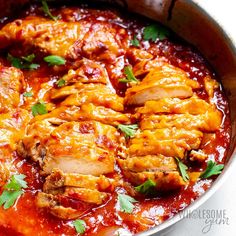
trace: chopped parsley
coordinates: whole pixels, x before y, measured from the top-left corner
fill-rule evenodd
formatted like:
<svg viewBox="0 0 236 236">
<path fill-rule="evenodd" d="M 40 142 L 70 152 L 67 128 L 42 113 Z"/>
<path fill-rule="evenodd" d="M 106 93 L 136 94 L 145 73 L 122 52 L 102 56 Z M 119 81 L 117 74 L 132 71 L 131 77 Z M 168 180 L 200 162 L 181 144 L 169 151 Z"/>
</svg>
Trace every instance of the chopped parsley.
<svg viewBox="0 0 236 236">
<path fill-rule="evenodd" d="M 118 81 L 124 83 L 135 82 L 139 82 L 139 80 L 135 77 L 133 73 L 132 68 L 131 66 L 125 66 L 124 69 L 124 73 L 126 76 L 126 78 L 123 78 Z"/>
<path fill-rule="evenodd" d="M 4 205 L 3 206 L 4 209 L 7 209 L 14 205 L 15 201 L 19 198 L 17 197 L 21 196 L 24 192 L 23 188 L 24 189 L 28 187 L 27 184 L 28 183 L 24 180 L 26 176 L 22 174 L 16 174 L 12 176 L 11 177 L 8 183 L 3 187 L 4 189 L 0 197 L 0 206 Z"/>
<path fill-rule="evenodd" d="M 117 127 L 119 130 L 123 132 L 126 138 L 130 138 L 134 137 L 135 134 L 138 128 L 138 125 L 136 124 L 127 125 L 119 124 Z"/>
<path fill-rule="evenodd" d="M 58 18 L 57 16 L 53 16 L 49 9 L 48 5 L 46 0 L 42 0 L 42 7 L 43 11 L 45 14 L 46 15 L 50 17 L 51 19 L 55 21 L 59 19 Z"/>
<path fill-rule="evenodd" d="M 143 39 L 146 41 L 150 40 L 154 42 L 158 39 L 161 40 L 162 40 L 168 37 L 170 33 L 169 32 L 165 27 L 161 25 L 153 24 L 154 25 L 150 25 L 144 28 L 143 33 Z"/>
<path fill-rule="evenodd" d="M 24 56 L 20 58 L 14 57 L 9 53 L 8 52 L 7 59 L 10 63 L 11 61 L 11 65 L 19 69 L 26 69 L 33 70 L 38 68 L 41 66 L 38 64 L 32 63 L 33 59 L 34 61 L 35 56 L 34 54 L 30 54 L 30 55 L 24 57 Z"/>
<path fill-rule="evenodd" d="M 155 189 L 156 185 L 157 184 L 153 181 L 149 179 L 142 184 L 136 187 L 135 186 L 135 190 L 143 194 L 148 195 L 153 193 Z"/>
<path fill-rule="evenodd" d="M 81 234 L 85 233 L 85 229 L 86 225 L 85 221 L 78 219 L 74 221 L 73 222 L 73 226 L 74 226 L 77 233 Z"/>
<path fill-rule="evenodd" d="M 136 35 L 134 35 L 133 39 L 130 41 L 132 46 L 138 47 L 140 44 L 139 40 L 138 40 Z"/>
<path fill-rule="evenodd" d="M 66 85 L 66 81 L 63 79 L 61 79 L 56 82 L 56 83 L 58 87 L 62 87 Z"/>
<path fill-rule="evenodd" d="M 216 164 L 216 162 L 213 162 L 212 160 L 208 161 L 207 166 L 207 167 L 204 172 L 200 175 L 200 178 L 208 178 L 214 175 L 219 175 L 222 171 L 224 167 L 224 165 L 222 164 Z"/>
<path fill-rule="evenodd" d="M 128 195 L 124 194 L 118 194 L 118 199 L 120 206 L 120 210 L 123 212 L 128 213 L 132 213 L 133 210 L 135 206 L 132 204 L 138 202 L 133 198 Z"/>
<path fill-rule="evenodd" d="M 188 167 L 177 158 L 175 158 L 177 162 L 179 170 L 184 181 L 187 182 L 189 180 L 189 176 L 187 172 Z"/>
<path fill-rule="evenodd" d="M 32 97 L 33 95 L 33 93 L 31 92 L 27 92 L 23 93 L 23 96 L 26 97 Z"/>
<path fill-rule="evenodd" d="M 48 113 L 45 103 L 41 101 L 39 101 L 39 102 L 33 105 L 31 109 L 32 111 L 33 116 L 46 114 Z"/>
<path fill-rule="evenodd" d="M 50 65 L 48 66 L 59 65 L 64 65 L 66 62 L 67 61 L 63 58 L 59 56 L 53 55 L 49 55 L 51 56 L 44 57 L 44 61 L 48 63 Z"/>
</svg>

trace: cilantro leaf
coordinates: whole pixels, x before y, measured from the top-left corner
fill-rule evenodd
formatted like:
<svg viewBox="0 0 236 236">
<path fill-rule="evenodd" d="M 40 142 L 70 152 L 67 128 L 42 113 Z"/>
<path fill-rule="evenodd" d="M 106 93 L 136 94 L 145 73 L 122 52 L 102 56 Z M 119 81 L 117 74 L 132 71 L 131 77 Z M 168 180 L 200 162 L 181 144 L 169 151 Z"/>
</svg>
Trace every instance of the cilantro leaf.
<svg viewBox="0 0 236 236">
<path fill-rule="evenodd" d="M 22 96 L 27 97 L 32 97 L 33 96 L 32 92 L 26 92 L 22 94 L 24 95 Z"/>
<path fill-rule="evenodd" d="M 73 225 L 75 228 L 77 233 L 81 234 L 85 233 L 85 229 L 86 225 L 85 221 L 78 219 L 74 221 L 73 220 Z"/>
<path fill-rule="evenodd" d="M 33 105 L 31 109 L 32 111 L 33 116 L 47 114 L 48 112 L 46 108 L 46 107 L 45 103 L 44 103 L 40 101 L 39 102 Z"/>
<path fill-rule="evenodd" d="M 63 79 L 61 79 L 56 82 L 56 83 L 58 87 L 62 87 L 66 85 L 66 81 Z"/>
<path fill-rule="evenodd" d="M 178 166 L 179 169 L 182 177 L 185 182 L 189 180 L 189 176 L 187 172 L 188 167 L 177 158 L 175 158 L 177 162 Z"/>
<path fill-rule="evenodd" d="M 136 35 L 134 35 L 133 39 L 130 41 L 133 46 L 138 47 L 140 45 L 139 40 L 138 40 Z"/>
<path fill-rule="evenodd" d="M 22 188 L 28 188 L 27 183 L 24 179 L 26 176 L 22 174 L 16 174 L 12 176 L 11 177 L 10 182 L 5 185 L 4 188 L 4 189 L 11 190 L 20 190 Z"/>
<path fill-rule="evenodd" d="M 138 125 L 137 124 L 127 125 L 119 124 L 117 127 L 118 129 L 122 131 L 125 135 L 126 138 L 129 138 L 134 137 L 135 134 L 137 129 L 138 129 Z"/>
<path fill-rule="evenodd" d="M 64 65 L 66 62 L 67 61 L 63 58 L 59 56 L 53 55 L 49 55 L 51 56 L 44 57 L 44 61 L 48 63 L 50 65 L 48 66 L 59 65 Z"/>
<path fill-rule="evenodd" d="M 124 69 L 124 73 L 126 76 L 126 78 L 123 78 L 118 81 L 124 83 L 135 82 L 139 82 L 139 80 L 134 76 L 131 66 L 125 66 Z"/>
<path fill-rule="evenodd" d="M 46 0 L 42 0 L 42 6 L 43 12 L 53 20 L 55 21 L 58 20 L 58 16 L 53 16 L 50 11 Z"/>
<path fill-rule="evenodd" d="M 217 165 L 215 161 L 214 163 L 212 160 L 208 161 L 207 166 L 207 167 L 204 172 L 200 175 L 200 178 L 208 178 L 214 175 L 217 175 L 221 173 L 224 167 L 224 165 L 222 164 Z"/>
<path fill-rule="evenodd" d="M 158 39 L 161 40 L 162 40 L 168 37 L 170 33 L 169 32 L 165 27 L 160 25 L 154 24 L 152 25 L 150 25 L 144 28 L 143 33 L 143 39 L 146 41 L 150 40 L 154 42 Z"/>
<path fill-rule="evenodd" d="M 15 202 L 19 196 L 23 194 L 23 191 L 22 190 L 12 191 L 4 190 L 0 197 L 0 206 L 4 205 L 2 206 L 4 207 L 2 208 L 7 209 L 14 205 Z"/>
<path fill-rule="evenodd" d="M 35 57 L 34 53 L 27 56 L 19 58 L 14 57 L 9 53 L 8 52 L 7 59 L 10 63 L 11 61 L 11 65 L 19 69 L 27 69 L 31 70 L 36 69 L 40 67 L 40 65 L 38 64 L 31 63 Z"/>
<path fill-rule="evenodd" d="M 143 194 L 151 194 L 155 188 L 156 184 L 155 182 L 149 179 L 142 184 L 136 187 L 135 186 L 135 190 Z"/>
<path fill-rule="evenodd" d="M 24 180 L 26 176 L 22 174 L 16 174 L 12 176 L 11 177 L 8 183 L 3 187 L 4 189 L 0 197 L 0 206 L 4 205 L 3 206 L 4 209 L 7 209 L 14 205 L 14 204 L 18 197 L 24 193 L 23 189 L 28 187 L 27 184 L 28 183 Z"/>
<path fill-rule="evenodd" d="M 120 210 L 123 212 L 128 213 L 132 213 L 133 210 L 135 206 L 132 203 L 138 202 L 136 200 L 128 195 L 122 194 L 118 194 L 118 199 L 120 206 Z"/>
</svg>

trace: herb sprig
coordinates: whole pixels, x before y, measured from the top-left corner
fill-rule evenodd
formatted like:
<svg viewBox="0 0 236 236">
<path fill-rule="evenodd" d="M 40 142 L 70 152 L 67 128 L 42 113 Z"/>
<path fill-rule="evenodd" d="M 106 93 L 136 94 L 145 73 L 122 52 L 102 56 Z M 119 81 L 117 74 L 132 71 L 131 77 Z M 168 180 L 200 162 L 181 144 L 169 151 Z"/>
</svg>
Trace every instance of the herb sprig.
<svg viewBox="0 0 236 236">
<path fill-rule="evenodd" d="M 74 221 L 73 220 L 73 225 L 75 228 L 76 232 L 80 234 L 84 234 L 86 229 L 86 225 L 85 221 L 78 219 Z"/>
<path fill-rule="evenodd" d="M 188 167 L 177 158 L 175 158 L 177 162 L 179 170 L 184 181 L 187 182 L 189 180 L 189 176 L 187 172 Z"/>
<path fill-rule="evenodd" d="M 4 205 L 3 206 L 4 209 L 7 209 L 14 205 L 15 202 L 18 198 L 20 196 L 24 193 L 24 189 L 28 187 L 27 184 L 28 183 L 24 180 L 26 176 L 22 174 L 14 174 L 16 175 L 12 175 L 8 183 L 3 187 L 4 189 L 0 197 L 0 206 Z"/>
<path fill-rule="evenodd" d="M 43 101 L 39 101 L 39 102 L 33 105 L 31 109 L 32 111 L 33 116 L 46 114 L 48 113 L 45 103 Z"/>
<path fill-rule="evenodd" d="M 224 167 L 224 165 L 222 164 L 215 164 L 217 163 L 211 160 L 209 162 L 208 160 L 207 166 L 205 170 L 200 176 L 200 178 L 208 178 L 214 175 L 219 175 L 222 171 Z"/>
<path fill-rule="evenodd" d="M 132 213 L 133 210 L 135 206 L 132 204 L 137 202 L 138 201 L 128 195 L 124 194 L 118 194 L 118 199 L 120 207 L 120 210 L 123 212 L 128 213 Z"/>
<path fill-rule="evenodd" d="M 130 138 L 134 137 L 135 134 L 138 128 L 138 125 L 136 124 L 127 125 L 119 124 L 117 127 L 119 130 L 123 132 L 126 138 Z"/>
<path fill-rule="evenodd" d="M 144 182 L 144 183 L 140 185 L 135 187 L 135 190 L 143 194 L 148 195 L 152 194 L 154 192 L 156 185 L 157 184 L 153 181 L 149 179 L 148 180 Z"/>
<path fill-rule="evenodd" d="M 146 26 L 143 31 L 143 39 L 146 41 L 151 40 L 149 41 L 155 42 L 157 39 L 162 40 L 168 37 L 170 33 L 164 26 L 156 24 L 151 24 L 153 25 Z"/>
<path fill-rule="evenodd" d="M 66 62 L 66 60 L 62 57 L 55 55 L 50 55 L 45 57 L 44 56 L 44 61 L 48 63 L 49 66 L 60 65 L 64 65 Z"/>
<path fill-rule="evenodd" d="M 45 14 L 46 15 L 51 18 L 51 19 L 55 21 L 58 20 L 58 16 L 53 16 L 49 9 L 48 5 L 46 0 L 42 0 L 42 7 L 43 11 Z"/>
<path fill-rule="evenodd" d="M 125 66 L 124 69 L 124 73 L 126 76 L 126 78 L 123 78 L 119 80 L 119 82 L 126 83 L 135 82 L 139 82 L 139 80 L 135 77 L 133 73 L 132 68 L 131 66 Z"/>
</svg>

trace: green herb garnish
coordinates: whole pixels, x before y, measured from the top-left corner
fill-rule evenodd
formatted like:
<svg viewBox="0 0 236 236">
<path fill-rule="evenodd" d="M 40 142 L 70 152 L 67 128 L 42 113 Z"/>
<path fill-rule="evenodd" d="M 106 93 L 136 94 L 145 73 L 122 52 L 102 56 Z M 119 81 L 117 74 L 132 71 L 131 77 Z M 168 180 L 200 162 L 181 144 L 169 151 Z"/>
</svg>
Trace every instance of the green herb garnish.
<svg viewBox="0 0 236 236">
<path fill-rule="evenodd" d="M 207 166 L 207 167 L 204 172 L 200 175 L 200 178 L 208 178 L 214 175 L 219 175 L 222 171 L 224 167 L 224 165 L 222 164 L 216 164 L 216 162 L 213 162 L 212 160 L 208 161 Z"/>
<path fill-rule="evenodd" d="M 119 82 L 125 83 L 134 82 L 139 82 L 138 78 L 137 80 L 133 73 L 132 68 L 131 66 L 125 66 L 124 69 L 124 73 L 126 76 L 126 78 L 119 79 Z"/>
<path fill-rule="evenodd" d="M 59 19 L 58 18 L 57 16 L 53 16 L 50 11 L 46 0 L 42 0 L 42 6 L 43 12 L 53 20 L 55 21 Z"/>
<path fill-rule="evenodd" d="M 66 85 L 66 81 L 63 79 L 61 79 L 56 82 L 56 83 L 58 87 L 62 87 Z"/>
<path fill-rule="evenodd" d="M 177 158 L 175 158 L 178 164 L 178 167 L 180 171 L 182 177 L 185 182 L 187 182 L 189 180 L 189 176 L 187 172 L 188 167 Z"/>
<path fill-rule="evenodd" d="M 132 213 L 133 210 L 135 206 L 134 207 L 133 203 L 138 202 L 136 200 L 128 195 L 122 194 L 118 194 L 118 199 L 120 206 L 120 210 L 123 212 L 128 213 Z"/>
<path fill-rule="evenodd" d="M 46 108 L 46 106 L 44 102 L 40 101 L 39 102 L 33 105 L 31 109 L 32 111 L 33 116 L 47 114 L 48 112 Z"/>
<path fill-rule="evenodd" d="M 27 182 L 24 180 L 26 176 L 22 174 L 16 174 L 12 176 L 11 175 L 10 181 L 4 186 L 4 190 L 1 195 L 0 198 L 0 206 L 4 205 L 3 206 L 4 209 L 7 209 L 14 205 L 15 201 L 19 198 L 18 197 L 24 193 L 23 189 L 27 188 Z"/>
<path fill-rule="evenodd" d="M 25 57 L 18 58 L 14 57 L 9 53 L 8 52 L 7 59 L 10 63 L 11 61 L 11 65 L 19 69 L 29 69 L 31 70 L 39 68 L 40 66 L 39 64 L 31 63 L 35 57 L 35 55 L 33 54 L 31 54 Z"/>
<path fill-rule="evenodd" d="M 142 184 L 136 187 L 135 186 L 135 190 L 143 194 L 147 195 L 152 194 L 155 189 L 156 185 L 157 184 L 153 181 L 149 179 Z"/>
<path fill-rule="evenodd" d="M 22 96 L 27 97 L 32 97 L 33 96 L 32 92 L 26 92 L 22 94 L 24 95 Z"/>
<path fill-rule="evenodd" d="M 73 222 L 73 226 L 74 226 L 77 233 L 81 234 L 85 233 L 85 229 L 86 225 L 85 221 L 78 219 L 74 221 Z"/>
<path fill-rule="evenodd" d="M 59 65 L 64 65 L 66 62 L 67 61 L 63 58 L 59 56 L 53 55 L 49 55 L 51 56 L 44 57 L 44 61 L 48 63 L 50 65 L 48 66 Z"/>
<path fill-rule="evenodd" d="M 138 47 L 140 45 L 139 40 L 138 40 L 136 35 L 134 35 L 133 39 L 130 41 L 133 46 Z"/>
<path fill-rule="evenodd" d="M 160 25 L 154 24 L 149 26 L 148 26 L 144 28 L 143 33 L 143 39 L 146 41 L 150 40 L 154 42 L 158 39 L 162 40 L 168 37 L 170 33 L 169 32 L 166 28 Z"/>
<path fill-rule="evenodd" d="M 135 134 L 138 128 L 138 125 L 137 124 L 127 125 L 119 124 L 117 127 L 118 129 L 122 131 L 125 135 L 126 138 L 130 138 L 134 137 Z"/>
</svg>

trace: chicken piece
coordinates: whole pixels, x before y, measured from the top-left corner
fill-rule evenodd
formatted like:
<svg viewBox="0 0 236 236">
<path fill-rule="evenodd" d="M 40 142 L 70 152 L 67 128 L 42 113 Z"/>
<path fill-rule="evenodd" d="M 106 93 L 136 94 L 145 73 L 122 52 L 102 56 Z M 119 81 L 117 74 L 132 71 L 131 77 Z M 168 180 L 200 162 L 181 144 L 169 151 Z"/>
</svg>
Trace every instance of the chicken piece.
<svg viewBox="0 0 236 236">
<path fill-rule="evenodd" d="M 171 97 L 186 98 L 191 97 L 193 94 L 192 88 L 193 89 L 199 88 L 199 84 L 195 81 L 188 78 L 186 73 L 183 71 L 170 65 L 166 64 L 160 68 L 156 68 L 150 71 L 142 81 L 141 83 L 130 88 L 126 91 L 125 102 L 129 104 L 143 105 L 146 101 L 151 100 L 158 100 L 164 98 L 173 98 Z"/>
<path fill-rule="evenodd" d="M 124 176 L 135 186 L 141 185 L 142 184 L 149 179 L 156 183 L 156 184 L 155 188 L 159 191 L 163 192 L 178 189 L 186 185 L 186 184 L 180 175 L 178 171 L 165 171 L 145 172 L 140 172 L 124 171 Z"/>
<path fill-rule="evenodd" d="M 218 88 L 219 87 L 219 83 L 215 80 L 210 77 L 211 76 L 206 76 L 204 79 L 204 83 L 205 89 L 209 97 L 210 102 L 213 99 L 214 95 L 214 90 Z"/>
<path fill-rule="evenodd" d="M 17 147 L 16 143 L 24 136 L 26 127 L 30 119 L 30 115 L 29 115 L 28 111 L 27 111 L 23 109 L 18 109 L 16 110 L 12 110 L 11 112 L 3 114 L 0 114 L 0 147 L 9 147 L 11 151 L 15 150 Z"/>
<path fill-rule="evenodd" d="M 118 162 L 122 170 L 127 171 L 137 172 L 150 171 L 170 171 L 177 170 L 176 160 L 172 157 L 166 157 L 162 155 L 148 155 L 146 156 L 135 156 L 131 158 L 128 158 L 124 160 L 118 158 Z"/>
<path fill-rule="evenodd" d="M 65 98 L 65 100 L 60 104 L 63 106 L 80 106 L 85 103 L 92 103 L 99 106 L 103 106 L 118 111 L 124 111 L 123 98 L 120 97 L 109 88 L 105 85 L 101 84 L 92 84 L 94 83 L 86 84 L 77 83 L 72 86 L 67 86 L 57 90 L 56 89 L 52 90 L 52 99 L 61 99 Z"/>
<path fill-rule="evenodd" d="M 47 177 L 43 187 L 43 191 L 47 193 L 54 193 L 54 191 L 58 191 L 58 189 L 65 187 L 71 187 L 84 188 L 88 189 L 101 191 L 110 192 L 114 191 L 114 187 L 115 187 L 113 178 L 112 180 L 102 175 L 98 177 L 97 177 L 90 175 L 86 175 L 71 173 L 64 173 L 61 171 L 57 169 L 56 169 Z"/>
<path fill-rule="evenodd" d="M 195 151 L 197 150 L 191 150 L 189 155 L 189 159 L 192 161 L 204 162 L 207 158 L 209 156 L 206 154 L 201 150 Z"/>
<path fill-rule="evenodd" d="M 194 130 L 188 131 L 190 130 L 171 128 L 165 128 L 163 129 L 157 129 L 152 131 L 150 130 L 145 130 L 139 134 L 137 134 L 134 138 L 130 140 L 131 145 L 136 144 L 152 145 L 152 143 L 155 147 L 155 143 L 156 141 L 167 140 L 174 140 L 178 141 L 183 140 L 187 144 L 183 146 L 189 150 L 190 149 L 197 149 L 201 143 L 202 138 L 204 134 L 200 131 Z"/>
<path fill-rule="evenodd" d="M 206 111 L 206 113 L 205 114 L 195 115 L 187 114 L 189 113 L 184 114 L 162 115 L 151 115 L 149 116 L 143 115 L 140 124 L 140 129 L 143 130 L 150 130 L 164 128 L 169 128 L 174 127 L 179 128 L 183 128 L 187 130 L 191 130 L 194 129 L 207 132 L 213 132 L 219 129 L 221 124 L 222 118 L 221 114 L 218 110 L 210 112 Z"/>
<path fill-rule="evenodd" d="M 65 197 L 58 195 L 49 194 L 41 192 L 39 192 L 36 197 L 36 204 L 39 208 L 43 208 L 48 210 L 51 214 L 62 219 L 68 220 L 69 219 L 75 219 L 86 213 L 86 212 L 92 208 L 91 204 L 86 203 L 77 201 L 76 203 L 66 197 Z"/>
<path fill-rule="evenodd" d="M 6 67 L 0 66 L 0 113 L 8 112 L 15 108 L 17 108 L 20 102 L 20 94 L 23 88 L 24 84 L 24 77 L 22 72 L 18 69 L 14 67 Z"/>
<path fill-rule="evenodd" d="M 186 114 L 186 113 L 194 115 L 203 114 L 207 112 L 215 112 L 216 110 L 215 106 L 212 105 L 203 100 L 196 97 L 190 97 L 192 98 L 181 100 L 183 99 L 175 98 L 166 98 L 156 101 L 147 101 L 143 107 L 137 109 L 137 113 L 142 114 L 156 114 L 161 113 Z"/>
<path fill-rule="evenodd" d="M 83 58 L 85 59 L 83 59 L 76 63 L 76 66 L 79 68 L 75 69 L 77 70 L 71 69 L 67 72 L 69 73 L 62 77 L 65 80 L 66 84 L 77 83 L 77 82 L 88 83 L 100 83 L 107 84 L 109 80 L 107 73 L 105 68 L 97 62 L 90 60 Z"/>
<path fill-rule="evenodd" d="M 67 122 L 57 126 L 53 125 L 47 120 L 39 121 L 32 124 L 28 129 L 27 135 L 23 139 L 18 152 L 23 154 L 24 156 L 29 157 L 38 162 L 43 170 L 43 174 L 50 174 L 53 168 L 57 168 L 66 173 L 70 173 L 91 174 L 97 176 L 104 174 L 113 172 L 114 168 L 114 158 L 119 142 L 119 132 L 114 127 L 93 121 L 81 122 Z"/>
<path fill-rule="evenodd" d="M 80 107 L 72 106 L 71 107 L 61 106 L 55 109 L 51 112 L 47 114 L 39 116 L 36 116 L 33 120 L 33 122 L 37 120 L 41 120 L 50 118 L 55 117 L 65 121 L 82 121 L 93 120 L 101 122 L 105 124 L 116 126 L 121 123 L 126 124 L 130 123 L 130 115 L 117 112 L 111 109 L 99 106 L 96 106 L 90 103 L 88 104 L 84 104 Z"/>
<path fill-rule="evenodd" d="M 59 21 L 61 20 L 55 21 L 39 17 L 34 16 L 30 16 L 22 20 L 16 20 L 4 26 L 0 32 L 0 38 L 2 43 L 0 48 L 4 48 L 7 46 L 16 42 L 20 42 L 24 45 L 40 48 L 44 52 L 50 54 L 61 56 L 67 58 L 76 58 L 80 55 L 76 55 L 74 51 L 75 50 L 76 42 L 81 41 L 90 28 L 91 24 L 82 20 L 78 23 L 74 23 Z"/>
<path fill-rule="evenodd" d="M 16 42 L 24 45 L 31 46 L 34 48 L 39 48 L 44 52 L 50 54 L 61 56 L 65 58 L 76 59 L 84 56 L 93 59 L 95 58 L 101 60 L 113 60 L 123 52 L 122 48 L 128 43 L 126 37 L 126 31 L 120 27 L 111 27 L 111 25 L 105 22 L 100 21 L 92 24 L 91 22 L 85 20 L 81 20 L 77 22 L 66 22 L 59 20 L 55 21 L 35 16 L 30 16 L 22 20 L 16 20 L 4 26 L 0 32 L 0 39 L 2 43 L 0 47 L 4 48 Z"/>
</svg>

